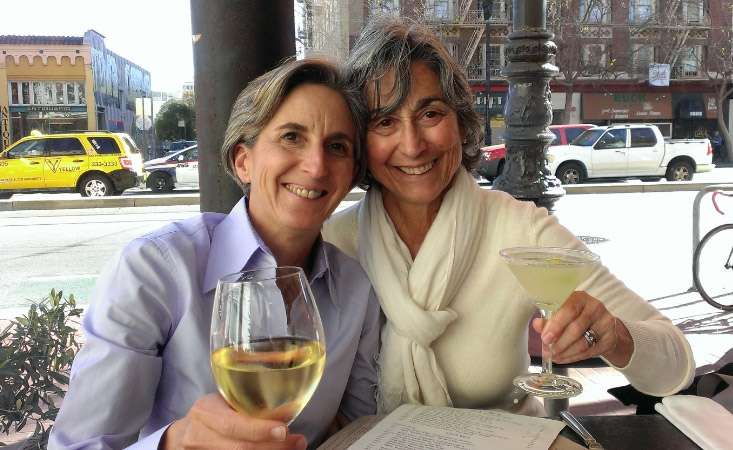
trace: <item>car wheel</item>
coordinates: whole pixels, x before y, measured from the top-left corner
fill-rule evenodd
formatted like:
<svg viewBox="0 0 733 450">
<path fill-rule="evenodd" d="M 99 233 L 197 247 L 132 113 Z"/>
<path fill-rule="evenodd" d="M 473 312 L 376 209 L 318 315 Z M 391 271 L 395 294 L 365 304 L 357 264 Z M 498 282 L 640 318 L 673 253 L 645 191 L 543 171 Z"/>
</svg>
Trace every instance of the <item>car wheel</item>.
<svg viewBox="0 0 733 450">
<path fill-rule="evenodd" d="M 147 184 L 153 192 L 164 192 L 173 190 L 173 182 L 170 176 L 164 173 L 158 172 L 154 172 L 150 177 Z"/>
<path fill-rule="evenodd" d="M 668 167 L 666 174 L 666 179 L 669 181 L 689 181 L 693 178 L 694 170 L 690 163 L 686 161 L 676 161 Z"/>
<path fill-rule="evenodd" d="M 561 184 L 567 185 L 568 184 L 575 184 L 582 183 L 585 179 L 585 173 L 583 168 L 580 164 L 576 163 L 565 163 L 559 167 L 556 173 L 556 177 L 560 180 Z"/>
<path fill-rule="evenodd" d="M 101 197 L 114 195 L 114 190 L 112 184 L 106 176 L 98 174 L 93 174 L 85 177 L 80 186 L 80 194 L 84 197 Z"/>
</svg>

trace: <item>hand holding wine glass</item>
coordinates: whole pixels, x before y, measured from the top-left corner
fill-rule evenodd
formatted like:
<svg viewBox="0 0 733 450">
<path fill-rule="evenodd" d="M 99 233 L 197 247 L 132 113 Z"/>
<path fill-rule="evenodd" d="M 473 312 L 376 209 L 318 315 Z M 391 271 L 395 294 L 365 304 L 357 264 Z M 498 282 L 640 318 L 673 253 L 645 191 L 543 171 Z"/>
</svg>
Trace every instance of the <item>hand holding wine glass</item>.
<svg viewBox="0 0 733 450">
<path fill-rule="evenodd" d="M 304 272 L 299 267 L 277 267 L 242 272 L 224 277 L 219 281 L 215 296 L 211 330 L 211 362 L 213 375 L 220 393 L 232 408 L 251 417 L 280 421 L 290 424 L 307 404 L 319 383 L 325 364 L 325 338 L 318 310 Z"/>
</svg>

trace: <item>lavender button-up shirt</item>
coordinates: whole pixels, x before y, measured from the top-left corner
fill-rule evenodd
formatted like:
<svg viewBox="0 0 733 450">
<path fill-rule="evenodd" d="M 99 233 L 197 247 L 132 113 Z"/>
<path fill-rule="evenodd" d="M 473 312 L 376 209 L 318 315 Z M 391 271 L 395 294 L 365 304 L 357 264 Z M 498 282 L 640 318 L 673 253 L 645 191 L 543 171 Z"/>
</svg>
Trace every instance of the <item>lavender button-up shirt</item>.
<svg viewBox="0 0 733 450">
<path fill-rule="evenodd" d="M 229 214 L 204 213 L 189 219 L 173 223 L 133 241 L 108 265 L 99 278 L 83 323 L 87 341 L 73 363 L 70 385 L 49 440 L 49 448 L 120 448 L 132 445 L 142 448 L 156 448 L 163 433 L 171 421 L 184 417 L 197 398 L 216 391 L 210 368 L 209 332 L 214 292 L 218 279 L 224 275 L 242 270 L 276 265 L 274 259 L 251 225 L 243 198 Z M 367 277 L 357 263 L 328 243 L 318 242 L 310 281 L 324 326 L 327 350 L 326 367 L 318 388 L 306 407 L 290 427 L 293 432 L 305 434 L 311 446 L 318 444 L 337 411 L 351 419 L 375 412 L 376 364 L 379 336 L 379 306 Z"/>
</svg>

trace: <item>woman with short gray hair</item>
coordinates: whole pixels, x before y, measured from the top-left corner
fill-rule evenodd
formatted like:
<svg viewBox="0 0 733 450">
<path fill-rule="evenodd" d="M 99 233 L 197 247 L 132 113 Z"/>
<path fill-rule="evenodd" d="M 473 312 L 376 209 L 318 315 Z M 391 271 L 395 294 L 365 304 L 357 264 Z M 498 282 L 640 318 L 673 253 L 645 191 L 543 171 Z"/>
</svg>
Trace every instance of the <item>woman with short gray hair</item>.
<svg viewBox="0 0 733 450">
<path fill-rule="evenodd" d="M 227 171 L 248 192 L 228 214 L 204 213 L 172 224 L 130 242 L 100 276 L 84 320 L 85 346 L 75 359 L 69 388 L 49 441 L 49 448 L 122 448 L 133 444 L 140 448 L 199 448 L 304 449 L 322 441 L 335 418 L 349 420 L 376 412 L 375 393 L 376 378 L 375 360 L 379 337 L 379 307 L 368 279 L 357 263 L 320 238 L 321 225 L 360 178 L 363 165 L 361 151 L 362 121 L 359 103 L 346 87 L 338 67 L 321 60 L 290 61 L 249 83 L 234 103 L 222 152 Z M 318 305 L 326 337 L 326 363 L 319 386 L 306 406 L 290 426 L 283 420 L 253 418 L 234 411 L 217 391 L 209 364 L 209 331 L 216 281 L 229 274 L 275 266 L 303 267 Z"/>
<path fill-rule="evenodd" d="M 528 323 L 535 308 L 498 254 L 501 249 L 520 246 L 586 249 L 584 244 L 544 209 L 501 192 L 481 189 L 469 173 L 482 141 L 481 124 L 474 110 L 470 88 L 463 73 L 431 30 L 401 18 L 381 17 L 367 25 L 356 42 L 348 61 L 350 81 L 361 90 L 369 111 L 366 141 L 369 192 L 358 204 L 338 214 L 324 225 L 324 238 L 358 260 L 371 279 L 387 320 L 383 328 L 379 366 L 379 408 L 384 414 L 405 403 L 472 408 L 501 408 L 534 415 L 544 414 L 539 404 L 512 387 L 513 378 L 528 371 Z M 638 390 L 658 396 L 673 394 L 691 383 L 695 367 L 690 348 L 681 332 L 665 317 L 618 280 L 600 264 L 585 282 L 574 292 L 548 323 L 536 318 L 532 327 L 541 334 L 545 353 L 552 344 L 554 360 L 563 364 L 598 356 L 623 373 Z"/>
</svg>

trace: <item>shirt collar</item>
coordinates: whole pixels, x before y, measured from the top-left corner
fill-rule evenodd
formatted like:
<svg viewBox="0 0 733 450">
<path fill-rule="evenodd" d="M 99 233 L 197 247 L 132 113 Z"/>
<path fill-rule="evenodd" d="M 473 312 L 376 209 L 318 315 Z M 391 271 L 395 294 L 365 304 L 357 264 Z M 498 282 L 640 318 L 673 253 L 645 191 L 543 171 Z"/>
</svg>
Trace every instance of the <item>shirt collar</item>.
<svg viewBox="0 0 733 450">
<path fill-rule="evenodd" d="M 243 197 L 233 208 L 229 214 L 214 228 L 208 260 L 203 285 L 203 295 L 215 289 L 219 279 L 226 275 L 244 270 L 249 262 L 258 250 L 268 254 L 272 254 L 269 249 L 253 227 L 249 218 L 247 207 L 246 197 Z M 313 284 L 318 279 L 326 276 L 328 288 L 330 292 L 331 301 L 335 303 L 333 284 L 330 275 L 332 273 L 329 260 L 328 245 L 319 237 L 315 244 L 315 254 L 312 271 L 309 277 L 309 283 Z"/>
<path fill-rule="evenodd" d="M 243 197 L 233 208 L 229 214 L 214 229 L 211 244 L 203 285 L 203 293 L 205 294 L 216 288 L 219 279 L 228 274 L 241 271 L 258 249 L 270 253 L 253 228 L 249 219 L 245 199 Z"/>
</svg>

